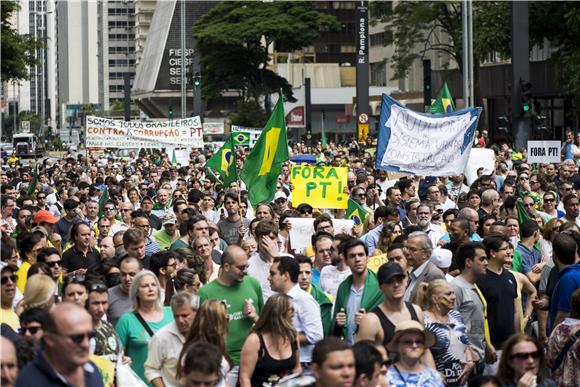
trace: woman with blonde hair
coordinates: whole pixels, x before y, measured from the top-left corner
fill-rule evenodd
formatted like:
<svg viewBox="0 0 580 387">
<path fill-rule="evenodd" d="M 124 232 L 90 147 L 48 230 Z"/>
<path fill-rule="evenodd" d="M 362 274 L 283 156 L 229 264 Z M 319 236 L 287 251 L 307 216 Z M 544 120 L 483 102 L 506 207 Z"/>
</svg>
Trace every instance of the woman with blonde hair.
<svg viewBox="0 0 580 387">
<path fill-rule="evenodd" d="M 16 307 L 16 314 L 20 315 L 24 311 L 35 307 L 44 309 L 50 311 L 54 305 L 55 301 L 55 297 L 57 290 L 57 285 L 49 276 L 42 274 L 35 274 L 28 278 L 24 291 L 23 298 Z"/>
<path fill-rule="evenodd" d="M 297 333 L 293 326 L 292 320 L 294 313 L 294 309 L 291 298 L 284 294 L 275 294 L 268 299 L 258 319 L 245 342 L 241 352 L 240 365 L 240 387 L 260 387 L 265 384 L 274 385 L 281 379 L 290 374 L 296 374 L 301 372 L 300 351 L 297 339 Z"/>
<path fill-rule="evenodd" d="M 189 334 L 183 346 L 179 359 L 177 374 L 178 379 L 182 377 L 181 368 L 185 356 L 191 346 L 199 343 L 203 343 L 215 345 L 220 351 L 222 355 L 221 375 L 226 375 L 230 370 L 233 364 L 226 348 L 226 344 L 228 331 L 228 325 L 229 319 L 226 306 L 223 301 L 215 300 L 206 300 L 200 307 L 191 326 Z M 225 378 L 216 386 L 221 387 L 225 386 Z"/>
<path fill-rule="evenodd" d="M 446 386 L 463 386 L 480 359 L 480 355 L 472 348 L 467 335 L 467 330 L 461 314 L 453 309 L 455 304 L 455 296 L 454 289 L 446 280 L 440 279 L 425 283 L 421 283 L 418 294 L 418 300 L 424 311 L 424 323 L 426 332 L 432 332 L 435 338 L 435 343 L 430 349 L 434 358 L 437 371 L 444 375 L 446 379 Z"/>
<path fill-rule="evenodd" d="M 143 381 L 147 382 L 144 372 L 144 364 L 147 358 L 148 352 L 148 345 L 154 333 L 173 321 L 173 315 L 170 307 L 163 307 L 161 299 L 161 288 L 158 280 L 154 273 L 148 270 L 143 270 L 136 274 L 129 290 L 129 297 L 132 303 L 132 310 L 123 314 L 120 318 L 115 328 L 119 336 L 120 341 L 125 349 L 125 355 L 132 359 L 131 367 Z"/>
</svg>

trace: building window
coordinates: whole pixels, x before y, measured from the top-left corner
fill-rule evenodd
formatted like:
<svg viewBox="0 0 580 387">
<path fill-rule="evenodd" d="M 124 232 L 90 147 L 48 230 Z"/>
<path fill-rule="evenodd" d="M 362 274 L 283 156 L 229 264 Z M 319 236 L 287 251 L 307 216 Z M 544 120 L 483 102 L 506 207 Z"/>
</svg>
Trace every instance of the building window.
<svg viewBox="0 0 580 387">
<path fill-rule="evenodd" d="M 386 32 L 375 33 L 370 35 L 370 44 L 372 47 L 377 46 L 384 46 L 388 45 L 392 43 L 392 32 L 390 31 L 384 31 Z"/>
<path fill-rule="evenodd" d="M 356 52 L 356 46 L 354 45 L 341 45 L 340 48 L 340 52 L 343 53 L 352 53 Z"/>
<path fill-rule="evenodd" d="M 371 85 L 376 86 L 387 86 L 386 64 L 383 60 L 382 62 L 371 63 L 370 65 L 371 81 Z"/>
<path fill-rule="evenodd" d="M 356 7 L 356 2 L 350 1 L 334 1 L 332 4 L 332 8 L 335 9 L 355 9 Z"/>
</svg>

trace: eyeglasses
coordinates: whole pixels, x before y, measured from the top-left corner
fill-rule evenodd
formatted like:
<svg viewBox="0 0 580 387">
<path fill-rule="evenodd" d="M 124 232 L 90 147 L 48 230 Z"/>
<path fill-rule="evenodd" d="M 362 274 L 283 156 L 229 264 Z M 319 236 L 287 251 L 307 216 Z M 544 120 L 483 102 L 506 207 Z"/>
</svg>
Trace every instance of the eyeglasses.
<svg viewBox="0 0 580 387">
<path fill-rule="evenodd" d="M 46 198 L 46 196 L 37 196 L 37 200 L 47 199 Z"/>
<path fill-rule="evenodd" d="M 107 207 L 103 209 L 103 210 L 108 212 L 113 211 L 116 209 L 113 207 Z"/>
<path fill-rule="evenodd" d="M 16 283 L 17 279 L 18 281 L 18 276 L 14 274 L 11 275 L 7 276 L 5 276 L 1 277 L 0 283 L 2 284 L 0 285 L 5 285 L 8 281 L 9 279 L 12 283 Z"/>
<path fill-rule="evenodd" d="M 30 327 L 21 327 L 19 330 L 19 334 L 21 335 L 25 335 L 27 331 L 28 332 L 32 335 L 35 335 L 39 330 L 44 329 L 40 326 L 34 326 Z"/>
<path fill-rule="evenodd" d="M 404 341 L 400 341 L 400 344 L 407 346 L 412 346 L 416 345 L 419 347 L 425 346 L 424 345 L 424 341 L 422 340 L 402 340 Z"/>
<path fill-rule="evenodd" d="M 529 178 L 525 176 L 520 176 L 520 180 L 529 180 Z"/>
<path fill-rule="evenodd" d="M 541 357 L 541 352 L 539 351 L 534 351 L 536 352 L 520 353 L 512 354 L 509 359 L 527 360 L 530 356 L 534 359 L 537 359 Z"/>
<path fill-rule="evenodd" d="M 86 337 L 89 341 L 90 340 L 95 337 L 95 332 L 93 331 L 89 331 L 91 332 L 87 332 L 73 335 L 69 335 L 57 334 L 57 335 L 68 338 L 76 344 L 80 345 L 85 339 Z"/>
<path fill-rule="evenodd" d="M 567 191 L 571 191 L 574 189 L 571 187 L 569 188 L 562 188 L 562 191 L 569 192 Z"/>
<path fill-rule="evenodd" d="M 59 266 L 60 268 L 62 260 L 56 260 L 58 261 L 46 262 L 45 262 L 48 267 L 53 268 L 56 266 Z"/>
</svg>

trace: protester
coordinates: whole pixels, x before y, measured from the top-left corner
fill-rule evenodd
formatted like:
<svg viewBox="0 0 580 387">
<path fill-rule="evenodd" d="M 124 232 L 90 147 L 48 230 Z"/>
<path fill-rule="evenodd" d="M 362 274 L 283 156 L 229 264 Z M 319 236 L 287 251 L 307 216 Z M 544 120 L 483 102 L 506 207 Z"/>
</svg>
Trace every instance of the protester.
<svg viewBox="0 0 580 387">
<path fill-rule="evenodd" d="M 329 337 L 317 343 L 313 349 L 312 358 L 312 372 L 316 380 L 314 387 L 333 387 L 340 386 L 349 387 L 353 386 L 356 374 L 356 360 L 351 346 L 346 342 L 335 337 Z"/>
<path fill-rule="evenodd" d="M 7 387 L 13 387 L 15 384 L 19 369 L 18 368 L 17 360 L 16 351 L 14 344 L 8 339 L 2 336 L 0 339 L 0 385 Z"/>
<path fill-rule="evenodd" d="M 184 358 L 183 365 L 183 387 L 197 387 L 201 385 L 208 386 L 218 386 L 224 377 L 221 368 L 222 355 L 217 347 L 213 345 L 204 343 L 198 345 L 190 346 Z"/>
</svg>

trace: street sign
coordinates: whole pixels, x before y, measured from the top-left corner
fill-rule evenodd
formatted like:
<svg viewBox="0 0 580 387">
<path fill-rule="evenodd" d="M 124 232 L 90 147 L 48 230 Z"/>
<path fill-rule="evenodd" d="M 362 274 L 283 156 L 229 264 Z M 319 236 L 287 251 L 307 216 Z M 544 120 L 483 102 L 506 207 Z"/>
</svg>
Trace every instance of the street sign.
<svg viewBox="0 0 580 387">
<path fill-rule="evenodd" d="M 30 121 L 21 121 L 21 128 L 23 133 L 29 133 L 30 131 Z"/>
<path fill-rule="evenodd" d="M 362 124 L 367 124 L 369 119 L 368 114 L 364 113 L 361 113 L 359 116 L 359 123 Z"/>
<path fill-rule="evenodd" d="M 528 162 L 533 163 L 560 163 L 561 159 L 561 141 L 528 141 Z"/>
</svg>

